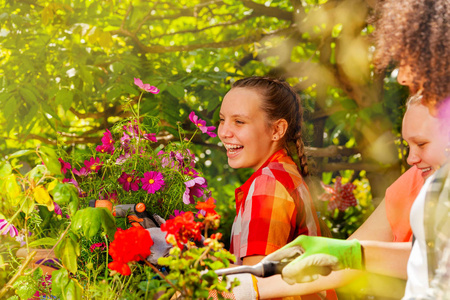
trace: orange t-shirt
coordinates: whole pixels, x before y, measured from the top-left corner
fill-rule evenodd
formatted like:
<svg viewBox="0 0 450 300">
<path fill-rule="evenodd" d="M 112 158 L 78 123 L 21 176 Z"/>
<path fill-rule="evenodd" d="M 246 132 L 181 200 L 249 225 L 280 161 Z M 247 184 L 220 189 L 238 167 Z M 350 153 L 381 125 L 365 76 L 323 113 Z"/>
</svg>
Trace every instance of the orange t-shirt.
<svg viewBox="0 0 450 300">
<path fill-rule="evenodd" d="M 412 240 L 412 231 L 410 225 L 410 213 L 411 207 L 424 183 L 424 179 L 420 171 L 415 165 L 403 174 L 386 190 L 385 199 L 387 217 L 393 232 L 394 238 L 394 242 L 407 242 Z"/>
</svg>

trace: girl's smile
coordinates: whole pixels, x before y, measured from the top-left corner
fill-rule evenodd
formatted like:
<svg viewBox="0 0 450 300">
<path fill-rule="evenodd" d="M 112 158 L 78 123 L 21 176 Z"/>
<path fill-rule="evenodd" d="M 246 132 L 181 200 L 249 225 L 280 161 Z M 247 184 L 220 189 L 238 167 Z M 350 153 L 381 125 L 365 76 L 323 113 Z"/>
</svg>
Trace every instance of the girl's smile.
<svg viewBox="0 0 450 300">
<path fill-rule="evenodd" d="M 223 100 L 220 112 L 220 122 L 218 130 L 218 135 L 227 151 L 228 163 L 233 168 L 251 168 L 255 170 L 259 169 L 269 157 L 279 149 L 279 144 L 273 140 L 274 130 L 268 119 L 266 114 L 261 108 L 262 101 L 261 96 L 255 89 L 237 87 L 239 88 L 232 88 L 226 95 Z"/>
</svg>

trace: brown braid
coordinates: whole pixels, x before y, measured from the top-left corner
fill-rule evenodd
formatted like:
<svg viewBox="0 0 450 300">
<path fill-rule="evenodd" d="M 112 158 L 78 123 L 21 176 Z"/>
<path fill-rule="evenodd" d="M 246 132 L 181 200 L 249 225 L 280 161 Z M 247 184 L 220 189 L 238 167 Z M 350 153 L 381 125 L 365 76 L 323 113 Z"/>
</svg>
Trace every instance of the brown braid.
<svg viewBox="0 0 450 300">
<path fill-rule="evenodd" d="M 296 160 L 302 176 L 309 176 L 306 154 L 305 156 L 304 145 L 302 137 L 303 109 L 301 105 L 301 100 L 296 92 L 287 82 L 273 78 L 267 77 L 261 77 L 255 76 L 242 79 L 237 81 L 233 84 L 233 88 L 240 87 L 253 88 L 262 95 L 264 100 L 262 108 L 266 113 L 269 119 L 269 125 L 276 120 L 283 119 L 287 121 L 288 125 L 286 133 L 283 138 L 286 149 L 291 157 Z M 292 156 L 291 146 L 296 148 L 296 155 Z"/>
</svg>

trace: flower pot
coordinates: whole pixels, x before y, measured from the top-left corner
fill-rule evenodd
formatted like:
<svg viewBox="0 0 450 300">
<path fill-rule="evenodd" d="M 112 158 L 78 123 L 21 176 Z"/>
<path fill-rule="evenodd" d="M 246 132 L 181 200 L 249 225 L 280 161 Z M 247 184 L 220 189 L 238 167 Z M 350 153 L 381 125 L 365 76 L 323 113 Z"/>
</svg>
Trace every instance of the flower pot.
<svg viewBox="0 0 450 300">
<path fill-rule="evenodd" d="M 59 268 L 56 262 L 59 261 L 55 256 L 54 251 L 50 249 L 38 249 L 30 248 L 28 253 L 27 248 L 21 248 L 17 251 L 16 256 L 26 258 L 28 254 L 34 251 L 37 252 L 30 264 L 31 267 L 35 267 L 32 265 L 36 265 L 41 264 L 39 266 L 42 270 L 44 275 L 51 275 L 53 271 L 58 270 Z"/>
</svg>

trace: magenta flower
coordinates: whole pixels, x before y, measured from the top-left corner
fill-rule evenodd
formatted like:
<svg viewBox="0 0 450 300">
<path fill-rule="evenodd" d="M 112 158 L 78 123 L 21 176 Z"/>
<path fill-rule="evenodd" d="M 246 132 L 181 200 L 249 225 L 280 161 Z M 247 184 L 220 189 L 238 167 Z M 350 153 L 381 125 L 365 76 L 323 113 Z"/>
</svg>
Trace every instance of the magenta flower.
<svg viewBox="0 0 450 300">
<path fill-rule="evenodd" d="M 62 218 L 62 211 L 59 205 L 55 202 L 53 202 L 54 204 L 54 211 L 56 214 L 61 216 Z"/>
<path fill-rule="evenodd" d="M 177 216 L 181 216 L 181 215 L 185 214 L 185 212 L 180 210 L 174 210 L 174 214 L 169 216 L 169 219 L 173 219 L 177 217 Z"/>
<path fill-rule="evenodd" d="M 79 171 L 74 168 L 73 167 L 72 171 L 75 175 L 82 176 L 86 176 L 93 172 L 88 168 L 84 167 L 81 167 Z"/>
<path fill-rule="evenodd" d="M 199 128 L 202 133 L 205 133 L 212 137 L 215 137 L 216 135 L 213 131 L 217 128 L 213 126 L 206 126 L 206 121 L 203 120 L 197 117 L 199 116 L 195 115 L 194 111 L 193 111 L 189 114 L 189 118 L 191 121 L 193 123 Z"/>
<path fill-rule="evenodd" d="M 204 194 L 204 193 L 203 189 L 207 187 L 206 179 L 202 177 L 197 177 L 184 183 L 186 185 L 186 189 L 183 195 L 183 203 L 187 204 L 191 204 L 195 203 L 193 196 L 200 197 Z"/>
<path fill-rule="evenodd" d="M 125 191 L 129 192 L 131 188 L 131 190 L 135 191 L 139 190 L 139 187 L 138 182 L 139 178 L 136 177 L 126 173 L 124 171 L 118 180 L 118 181 L 122 186 Z"/>
<path fill-rule="evenodd" d="M 152 142 L 157 142 L 156 135 L 155 133 L 149 133 L 147 134 L 143 134 L 143 138 L 146 140 L 148 140 Z"/>
<path fill-rule="evenodd" d="M 107 128 L 106 131 L 104 134 L 104 135 L 101 140 L 102 141 L 102 145 L 98 145 L 96 148 L 96 151 L 103 153 L 108 153 L 112 155 L 115 149 L 114 146 L 114 141 L 111 133 Z"/>
<path fill-rule="evenodd" d="M 157 88 L 158 87 L 152 86 L 149 84 L 143 84 L 142 80 L 138 78 L 134 78 L 134 84 L 136 85 L 143 90 L 147 92 L 154 93 L 152 94 L 157 94 L 161 91 Z"/>
<path fill-rule="evenodd" d="M 87 169 L 91 170 L 91 172 L 98 172 L 102 166 L 103 164 L 103 162 L 100 162 L 100 158 L 98 157 L 94 159 L 92 156 L 89 161 L 87 160 L 84 161 L 86 168 Z"/>
<path fill-rule="evenodd" d="M 90 251 L 93 252 L 95 252 L 93 251 L 97 248 L 99 248 L 99 250 L 105 250 L 106 248 L 106 244 L 102 242 L 103 243 L 95 243 L 90 246 Z"/>
<path fill-rule="evenodd" d="M 165 184 L 163 175 L 159 172 L 154 171 L 151 171 L 144 173 L 144 178 L 140 178 L 143 185 L 142 188 L 148 192 L 150 195 L 150 193 L 154 194 L 157 191 L 161 189 L 164 185 Z"/>
<path fill-rule="evenodd" d="M 58 158 L 59 163 L 60 161 L 61 167 L 61 173 L 66 174 L 67 170 L 69 169 L 70 171 L 71 167 L 71 164 L 67 162 L 65 162 L 62 158 Z"/>
<path fill-rule="evenodd" d="M 193 169 L 186 167 L 185 169 L 184 167 L 183 174 L 187 175 L 191 177 L 198 177 L 198 173 L 199 174 L 195 169 Z"/>
<path fill-rule="evenodd" d="M 18 235 L 18 231 L 16 227 L 5 220 L 4 219 L 0 219 L 0 233 L 1 235 L 5 235 L 9 233 L 11 237 L 14 237 Z"/>
</svg>

